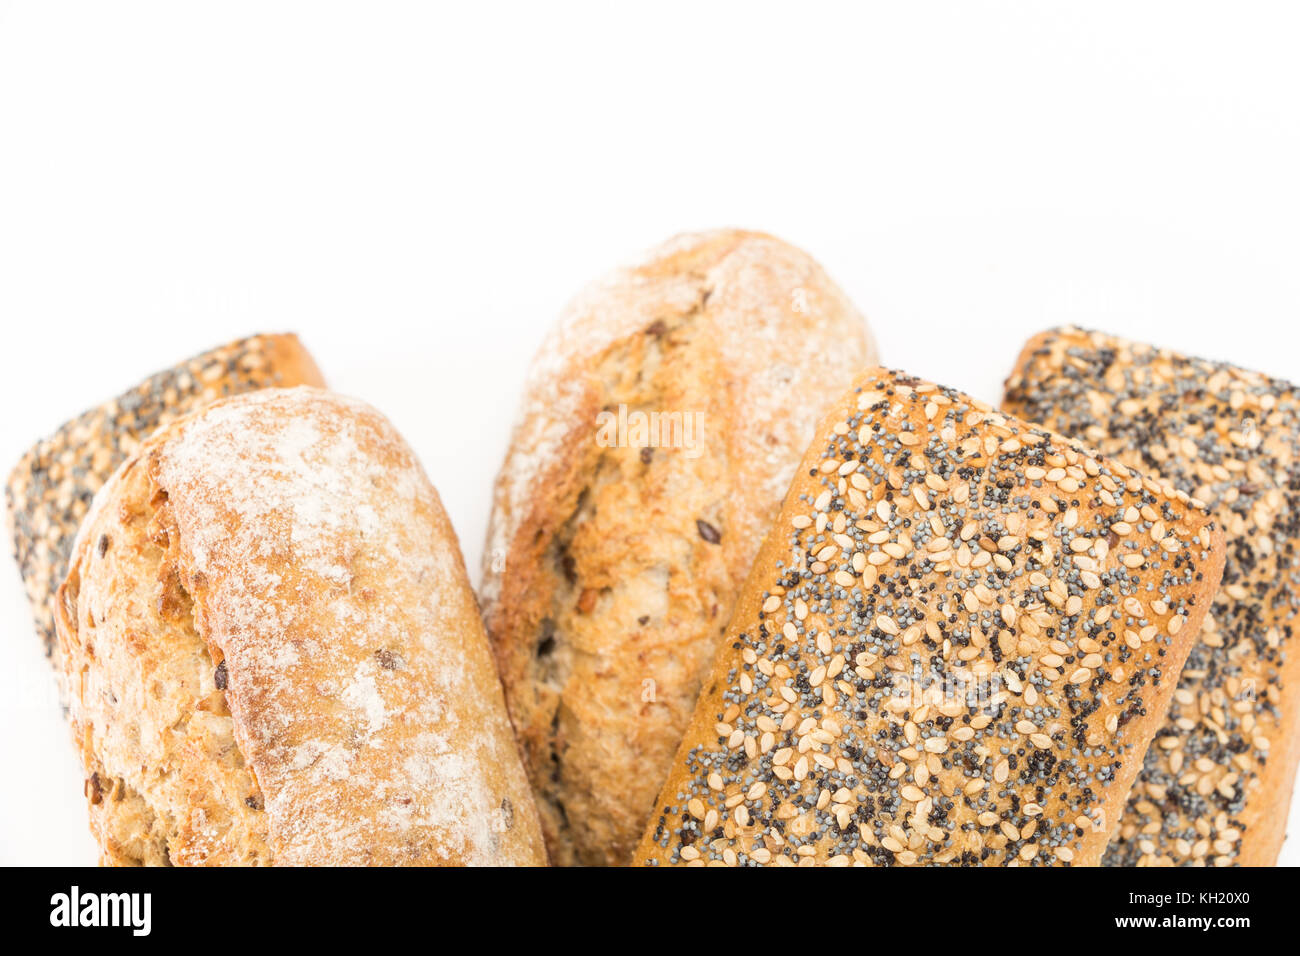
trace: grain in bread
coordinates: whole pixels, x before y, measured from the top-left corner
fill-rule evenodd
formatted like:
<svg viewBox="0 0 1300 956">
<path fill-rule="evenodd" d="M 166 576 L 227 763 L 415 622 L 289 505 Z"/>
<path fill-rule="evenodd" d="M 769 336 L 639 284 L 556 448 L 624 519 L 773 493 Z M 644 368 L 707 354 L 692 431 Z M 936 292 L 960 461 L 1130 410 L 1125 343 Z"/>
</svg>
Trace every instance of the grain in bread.
<svg viewBox="0 0 1300 956">
<path fill-rule="evenodd" d="M 874 344 L 862 317 L 817 264 L 805 254 L 769 236 L 732 230 L 678 237 L 592 286 L 575 299 L 542 347 L 531 370 L 517 427 L 498 481 L 484 567 L 483 605 L 515 725 L 521 738 L 553 860 L 561 864 L 626 864 L 646 820 L 744 577 L 823 407 L 875 358 Z M 654 414 L 679 430 L 665 437 L 663 427 L 637 436 L 635 416 Z"/>
<path fill-rule="evenodd" d="M 825 417 L 754 566 L 634 862 L 656 865 L 1091 865 L 1097 862 L 1170 697 L 1223 565 L 1222 535 L 1201 508 L 1117 463 L 1094 457 L 1074 442 L 1008 417 L 957 391 L 877 368 L 867 373 Z"/>
<path fill-rule="evenodd" d="M 541 864 L 546 861 L 539 827 L 480 619 L 453 530 L 415 455 L 387 421 L 369 406 L 311 388 L 264 390 L 220 401 L 161 429 L 102 488 L 80 533 L 56 610 L 73 735 L 85 764 L 91 825 L 106 864 Z"/>
<path fill-rule="evenodd" d="M 175 367 L 156 374 L 112 400 L 77 417 L 25 453 L 10 474 L 5 489 L 13 549 L 34 616 L 37 631 L 49 656 L 55 649 L 54 596 L 66 569 L 75 535 L 93 496 L 111 474 L 155 429 L 221 397 L 266 387 L 324 384 L 311 356 L 293 334 L 255 335 L 203 353 Z"/>
<path fill-rule="evenodd" d="M 1226 364 L 1201 360 L 1101 333 L 1066 327 L 1038 335 L 1026 345 L 1006 386 L 1006 410 L 1069 434 L 1134 467 L 1157 474 L 1177 488 L 1208 503 L 1227 536 L 1228 550 L 1222 585 L 1183 672 L 1165 724 L 1157 734 L 1104 862 L 1111 865 L 1273 865 L 1281 849 L 1300 750 L 1300 652 L 1294 635 L 1300 582 L 1300 397 L 1292 384 Z"/>
</svg>

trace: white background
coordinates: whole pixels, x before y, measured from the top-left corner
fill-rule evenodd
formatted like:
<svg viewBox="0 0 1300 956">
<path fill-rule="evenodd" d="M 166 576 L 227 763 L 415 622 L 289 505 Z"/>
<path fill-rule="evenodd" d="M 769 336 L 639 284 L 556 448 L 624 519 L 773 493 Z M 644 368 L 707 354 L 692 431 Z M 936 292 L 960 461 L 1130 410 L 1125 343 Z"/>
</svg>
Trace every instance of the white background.
<svg viewBox="0 0 1300 956">
<path fill-rule="evenodd" d="M 760 228 L 804 247 L 822 262 L 872 320 L 886 362 L 994 400 L 1024 338 L 1050 324 L 1079 323 L 1300 379 L 1300 119 L 1300 15 L 1283 5 L 1170 3 L 682 4 L 660 1 L 638 4 L 0 3 L 0 472 L 65 419 L 192 353 L 254 331 L 298 330 L 336 389 L 363 397 L 387 413 L 416 447 L 449 509 L 476 579 L 491 482 L 503 453 L 525 366 L 547 325 L 583 283 L 678 231 L 726 225 Z M 12 563 L 0 557 L 0 862 L 92 863 L 79 773 Z"/>
</svg>

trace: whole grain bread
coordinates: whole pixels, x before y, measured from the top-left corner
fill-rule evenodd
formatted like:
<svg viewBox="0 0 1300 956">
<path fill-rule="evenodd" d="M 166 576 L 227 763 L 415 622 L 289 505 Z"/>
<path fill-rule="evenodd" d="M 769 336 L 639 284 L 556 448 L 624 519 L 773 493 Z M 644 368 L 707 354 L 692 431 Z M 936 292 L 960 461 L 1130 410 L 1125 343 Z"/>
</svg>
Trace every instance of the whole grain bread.
<svg viewBox="0 0 1300 956">
<path fill-rule="evenodd" d="M 208 351 L 149 378 L 114 399 L 77 417 L 27 451 L 11 472 L 5 488 L 9 524 L 15 557 L 32 607 L 36 628 L 49 656 L 55 650 L 54 595 L 65 573 L 75 535 L 94 495 L 114 471 L 156 429 L 219 398 L 261 388 L 324 384 L 316 365 L 297 337 L 289 333 L 251 336 Z"/>
<path fill-rule="evenodd" d="M 652 865 L 1096 865 L 1176 685 L 1176 676 L 1204 617 L 1225 558 L 1222 532 L 1189 498 L 1059 436 L 1000 413 L 962 393 L 878 368 L 865 374 L 823 419 L 749 577 L 634 862 Z"/>
<path fill-rule="evenodd" d="M 571 305 L 542 347 L 530 373 L 517 426 L 498 481 L 485 558 L 483 597 L 485 614 L 554 862 L 625 865 L 646 820 L 746 572 L 823 406 L 876 357 L 874 344 L 862 316 L 811 258 L 779 240 L 753 232 L 723 231 L 678 237 L 588 288 Z"/>
<path fill-rule="evenodd" d="M 1300 397 L 1294 385 L 1220 362 L 1210 362 L 1098 332 L 1065 327 L 1037 335 L 1025 347 L 1006 386 L 1006 409 L 1074 436 L 1133 467 L 1161 475 L 1175 487 L 1208 503 L 1226 534 L 1229 546 L 1222 582 L 1198 642 L 1191 651 L 1166 721 L 1156 736 L 1104 861 L 1109 865 L 1274 865 L 1281 850 L 1300 751 L 1300 647 L 1295 636 L 1300 595 Z"/>
<path fill-rule="evenodd" d="M 220 401 L 162 428 L 125 462 L 99 494 L 78 538 L 68 576 L 59 593 L 57 624 L 72 727 L 86 770 L 91 827 L 109 864 L 544 864 L 540 830 L 477 608 L 452 529 L 437 496 L 411 450 L 383 417 L 365 404 L 310 388 L 264 390 Z"/>
</svg>

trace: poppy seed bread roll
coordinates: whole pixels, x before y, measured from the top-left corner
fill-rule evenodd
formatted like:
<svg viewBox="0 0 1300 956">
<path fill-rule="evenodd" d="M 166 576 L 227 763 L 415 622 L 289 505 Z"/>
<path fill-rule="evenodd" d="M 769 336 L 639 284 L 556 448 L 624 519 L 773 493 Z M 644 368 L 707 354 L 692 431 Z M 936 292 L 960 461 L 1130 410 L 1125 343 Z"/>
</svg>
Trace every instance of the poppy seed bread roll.
<svg viewBox="0 0 1300 956">
<path fill-rule="evenodd" d="M 484 566 L 483 606 L 516 729 L 520 735 L 552 858 L 558 864 L 626 865 L 651 808 L 745 575 L 822 409 L 876 353 L 863 317 L 818 265 L 804 253 L 769 236 L 735 230 L 680 236 L 586 289 L 570 306 L 535 358 L 513 438 L 498 480 Z"/>
<path fill-rule="evenodd" d="M 1096 865 L 1174 690 L 1178 672 L 1204 617 L 1222 569 L 1224 539 L 1208 515 L 1186 497 L 1059 436 L 1000 413 L 962 393 L 878 368 L 865 374 L 823 419 L 750 575 L 634 862 L 654 865 Z"/>
<path fill-rule="evenodd" d="M 1209 362 L 1098 332 L 1064 328 L 1039 334 L 1027 344 L 1006 386 L 1006 409 L 1070 434 L 1134 467 L 1148 469 L 1210 504 L 1230 543 L 1223 579 L 1200 639 L 1190 655 L 1167 719 L 1149 753 L 1105 861 L 1109 865 L 1275 865 L 1282 846 L 1300 752 L 1300 655 L 1296 635 L 1300 586 L 1300 395 L 1292 384 L 1219 362 Z"/>
<path fill-rule="evenodd" d="M 86 771 L 91 826 L 107 864 L 431 865 L 545 863 L 540 831 L 475 601 L 451 527 L 436 494 L 410 448 L 383 417 L 363 403 L 310 388 L 264 390 L 217 402 L 158 431 L 109 479 L 82 528 L 56 610 L 71 723 Z"/>
</svg>

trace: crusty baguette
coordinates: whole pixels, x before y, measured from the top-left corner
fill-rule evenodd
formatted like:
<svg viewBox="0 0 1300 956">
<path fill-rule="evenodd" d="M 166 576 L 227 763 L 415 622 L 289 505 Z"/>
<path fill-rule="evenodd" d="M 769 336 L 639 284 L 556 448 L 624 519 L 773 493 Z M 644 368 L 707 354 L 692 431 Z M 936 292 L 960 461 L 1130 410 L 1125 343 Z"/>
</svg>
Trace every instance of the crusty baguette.
<svg viewBox="0 0 1300 956">
<path fill-rule="evenodd" d="M 498 481 L 484 568 L 485 614 L 555 863 L 625 864 L 639 836 L 742 582 L 822 408 L 876 355 L 865 321 L 816 263 L 803 253 L 769 236 L 723 231 L 679 237 L 656 249 L 637 266 L 617 271 L 578 296 L 542 348 L 527 383 L 520 419 Z M 635 415 L 674 414 L 679 447 L 654 447 L 635 431 Z M 620 405 L 631 426 L 617 435 Z"/>
<path fill-rule="evenodd" d="M 98 496 L 78 538 L 67 581 L 60 588 L 57 621 L 73 730 L 86 768 L 91 824 L 107 864 L 543 864 L 540 831 L 486 639 L 453 532 L 432 486 L 409 448 L 384 418 L 362 403 L 310 388 L 265 390 L 221 401 L 158 431 L 112 478 Z"/>
<path fill-rule="evenodd" d="M 54 595 L 64 576 L 75 535 L 94 495 L 113 472 L 157 428 L 221 397 L 266 387 L 325 384 L 313 360 L 294 334 L 271 334 L 245 338 L 201 354 L 173 368 L 158 373 L 114 399 L 77 417 L 29 450 L 14 467 L 5 489 L 14 552 L 47 655 L 55 650 Z"/>
<path fill-rule="evenodd" d="M 1093 458 L 1077 444 L 998 413 L 961 393 L 875 368 L 836 404 L 821 424 L 741 595 L 727 634 L 634 862 L 652 864 L 898 865 L 1095 865 L 1164 712 L 1223 565 L 1223 537 L 1203 510 L 1113 461 Z"/>
<path fill-rule="evenodd" d="M 1300 585 L 1300 398 L 1294 385 L 1222 363 L 1204 361 L 1105 334 L 1061 328 L 1038 335 L 1026 345 L 1006 386 L 1006 409 L 1072 435 L 1131 466 L 1160 474 L 1178 488 L 1209 503 L 1228 538 L 1228 555 L 1222 583 L 1198 643 L 1191 652 L 1165 725 L 1160 729 L 1104 861 L 1112 865 L 1275 865 L 1282 844 L 1300 750 L 1300 651 L 1295 634 Z"/>
</svg>

